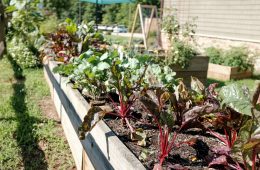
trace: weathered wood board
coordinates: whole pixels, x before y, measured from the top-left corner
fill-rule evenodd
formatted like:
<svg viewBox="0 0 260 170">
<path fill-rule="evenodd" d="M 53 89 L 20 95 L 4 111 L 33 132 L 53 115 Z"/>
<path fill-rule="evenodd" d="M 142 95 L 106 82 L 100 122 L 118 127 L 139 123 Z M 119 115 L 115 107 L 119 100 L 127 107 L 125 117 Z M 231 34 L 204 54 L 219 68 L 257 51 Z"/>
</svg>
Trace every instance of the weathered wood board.
<svg viewBox="0 0 260 170">
<path fill-rule="evenodd" d="M 221 65 L 209 63 L 209 66 L 207 76 L 209 78 L 222 81 L 227 81 L 233 79 L 239 79 L 248 78 L 252 76 L 252 70 L 240 71 L 238 67 L 223 66 Z"/>
<path fill-rule="evenodd" d="M 204 56 L 197 56 L 193 58 L 192 58 L 190 62 L 190 65 L 186 68 L 182 69 L 184 68 L 179 67 L 181 66 L 174 65 L 170 67 L 176 72 L 176 77 L 179 78 L 183 78 L 184 84 L 189 87 L 190 86 L 191 76 L 197 77 L 203 84 L 205 84 L 207 80 L 207 74 L 208 68 L 209 58 Z"/>
<path fill-rule="evenodd" d="M 57 74 L 52 73 L 52 69 L 58 64 L 53 61 L 48 61 L 44 66 L 45 77 L 50 88 L 55 105 L 57 111 L 61 120 L 63 128 L 74 158 L 76 165 L 77 169 L 85 169 L 92 170 L 90 169 L 105 170 L 113 169 L 124 170 L 132 170 L 137 169 L 144 170 L 145 168 L 137 158 L 133 154 L 118 138 L 105 123 L 101 121 L 94 127 L 90 133 L 86 134 L 86 140 L 79 140 L 78 135 L 78 128 L 81 124 L 88 110 L 91 106 L 81 95 L 78 90 L 73 89 L 71 84 L 68 83 L 68 79 Z"/>
</svg>

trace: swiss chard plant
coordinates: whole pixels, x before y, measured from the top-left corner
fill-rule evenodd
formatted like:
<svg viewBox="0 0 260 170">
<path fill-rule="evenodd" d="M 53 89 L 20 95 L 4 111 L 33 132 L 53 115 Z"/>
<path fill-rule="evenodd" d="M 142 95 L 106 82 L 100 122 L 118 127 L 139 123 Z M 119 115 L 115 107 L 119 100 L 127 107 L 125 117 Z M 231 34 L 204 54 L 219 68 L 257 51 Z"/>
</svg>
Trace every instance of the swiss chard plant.
<svg viewBox="0 0 260 170">
<path fill-rule="evenodd" d="M 231 168 L 236 169 L 251 169 L 255 170 L 259 165 L 259 158 L 258 154 L 260 153 L 259 148 L 260 144 L 259 131 L 259 116 L 260 118 L 259 107 L 260 106 L 257 102 L 260 92 L 260 84 L 258 84 L 257 90 L 254 92 L 253 97 L 250 95 L 250 91 L 245 87 L 240 85 L 235 84 L 231 84 L 222 88 L 220 92 L 220 96 L 222 99 L 223 108 L 222 112 L 217 115 L 215 121 L 215 125 L 221 126 L 225 133 L 224 137 L 216 132 L 210 131 L 210 133 L 221 140 L 226 146 L 214 150 L 217 156 L 216 156 L 209 165 L 211 167 L 216 165 L 220 165 Z M 235 156 L 230 153 L 235 153 Z"/>
<path fill-rule="evenodd" d="M 176 144 L 175 144 L 177 136 L 177 134 L 175 131 L 172 135 L 172 130 L 175 122 L 174 117 L 171 110 L 172 108 L 171 106 L 174 101 L 172 94 L 159 88 L 156 90 L 150 90 L 146 91 L 145 95 L 141 97 L 140 96 L 140 100 L 143 105 L 144 110 L 149 114 L 153 116 L 153 119 L 157 126 L 159 130 L 159 142 L 158 140 L 160 151 L 159 158 L 159 163 L 154 166 L 154 169 L 162 169 L 162 165 L 165 159 Z"/>
<path fill-rule="evenodd" d="M 142 91 L 143 89 L 141 88 L 145 88 L 144 83 L 145 83 L 144 79 L 147 68 L 150 61 L 150 57 L 144 55 L 142 56 L 128 57 L 122 56 L 113 62 L 111 69 L 111 75 L 109 79 L 109 85 L 110 91 L 114 91 L 118 94 L 119 98 L 119 107 L 117 104 L 113 99 L 112 97 L 109 97 L 112 102 L 115 109 L 115 114 L 121 118 L 123 122 L 123 124 L 126 124 L 129 128 L 131 132 L 131 134 L 135 134 L 135 129 L 133 128 L 129 122 L 129 117 L 131 117 L 131 108 L 135 102 L 138 96 L 138 92 Z"/>
</svg>

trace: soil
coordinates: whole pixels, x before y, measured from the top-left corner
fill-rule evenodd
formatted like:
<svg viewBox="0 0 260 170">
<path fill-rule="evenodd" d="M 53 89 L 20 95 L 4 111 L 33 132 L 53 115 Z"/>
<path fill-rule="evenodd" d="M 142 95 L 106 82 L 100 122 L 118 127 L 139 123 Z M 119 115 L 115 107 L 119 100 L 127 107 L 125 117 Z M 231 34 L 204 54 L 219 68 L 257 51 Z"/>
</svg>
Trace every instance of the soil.
<svg viewBox="0 0 260 170">
<path fill-rule="evenodd" d="M 58 117 L 58 113 L 57 113 L 53 102 L 50 96 L 47 96 L 43 98 L 38 104 L 44 117 L 45 117 L 48 119 L 50 119 L 56 122 L 56 135 L 60 137 L 66 139 L 64 140 L 67 144 L 67 141 L 64 133 L 62 128 L 60 118 Z M 48 142 L 44 140 L 40 140 L 38 144 L 39 148 L 44 152 L 48 147 Z M 61 165 L 62 166 L 59 160 L 57 160 L 55 164 L 55 167 L 52 168 L 56 169 L 60 169 Z M 75 165 L 71 167 L 70 166 L 70 170 L 76 170 L 76 166 Z M 50 159 L 46 154 L 46 160 Z M 72 157 L 72 153 L 70 153 L 71 155 Z"/>
<path fill-rule="evenodd" d="M 196 138 L 200 143 L 199 147 L 192 147 L 186 144 L 183 144 L 179 147 L 174 147 L 168 156 L 165 160 L 163 165 L 164 169 L 186 169 L 195 170 L 208 169 L 207 155 L 210 155 L 210 151 L 209 148 L 218 147 L 223 145 L 219 140 L 205 132 L 204 132 L 199 129 L 194 128 L 185 131 L 181 133 L 178 133 L 177 138 L 175 143 L 179 143 L 184 141 L 188 141 Z M 147 145 L 144 147 L 137 145 L 137 142 L 131 140 L 129 135 L 130 131 L 122 122 L 119 118 L 110 115 L 103 118 L 106 123 L 119 138 L 134 154 L 144 165 L 148 169 L 153 169 L 153 166 L 158 162 L 159 152 L 158 137 L 159 131 L 156 125 L 149 120 L 146 115 L 141 115 L 141 119 L 131 119 L 130 123 L 135 129 L 140 128 L 144 129 L 147 136 Z M 148 149 L 148 154 L 146 159 L 142 159 L 140 156 L 143 150 Z M 133 117 L 140 117 L 140 113 L 136 112 L 136 111 L 139 106 L 135 106 Z"/>
<path fill-rule="evenodd" d="M 48 97 L 44 97 L 39 103 L 39 106 L 41 109 L 43 115 L 49 119 L 51 119 L 59 123 L 60 123 L 60 120 L 57 113 L 53 102 L 50 96 L 46 96 Z"/>
</svg>

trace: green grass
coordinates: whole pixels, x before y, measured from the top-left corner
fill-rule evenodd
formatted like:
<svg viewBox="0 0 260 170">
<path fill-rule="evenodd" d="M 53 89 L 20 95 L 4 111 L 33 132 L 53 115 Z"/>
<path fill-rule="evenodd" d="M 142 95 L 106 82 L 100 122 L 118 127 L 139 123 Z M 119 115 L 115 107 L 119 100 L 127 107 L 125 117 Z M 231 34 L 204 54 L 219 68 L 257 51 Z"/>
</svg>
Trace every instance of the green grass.
<svg viewBox="0 0 260 170">
<path fill-rule="evenodd" d="M 218 88 L 222 88 L 220 87 L 234 83 L 236 83 L 247 87 L 251 90 L 249 91 L 254 91 L 256 89 L 257 83 L 260 83 L 260 76 L 255 76 L 249 79 L 234 80 L 226 81 L 226 82 L 214 80 L 212 79 L 208 79 L 207 81 L 207 85 L 211 84 L 212 83 L 218 83 Z"/>
<path fill-rule="evenodd" d="M 6 58 L 0 61 L 0 133 L 0 169 L 56 169 L 71 169 L 75 166 L 67 143 L 64 137 L 60 135 L 60 127 L 57 122 L 48 118 L 43 116 L 38 103 L 45 97 L 50 95 L 49 90 L 43 76 L 43 72 L 42 69 L 33 69 L 23 70 L 13 63 L 12 63 Z"/>
<path fill-rule="evenodd" d="M 126 37 L 114 35 L 105 35 L 105 37 L 108 41 L 109 42 L 112 44 L 117 44 L 125 46 L 129 44 L 130 37 Z M 135 44 L 139 44 L 143 41 L 142 38 L 137 38 L 133 37 L 133 42 L 131 43 Z"/>
</svg>

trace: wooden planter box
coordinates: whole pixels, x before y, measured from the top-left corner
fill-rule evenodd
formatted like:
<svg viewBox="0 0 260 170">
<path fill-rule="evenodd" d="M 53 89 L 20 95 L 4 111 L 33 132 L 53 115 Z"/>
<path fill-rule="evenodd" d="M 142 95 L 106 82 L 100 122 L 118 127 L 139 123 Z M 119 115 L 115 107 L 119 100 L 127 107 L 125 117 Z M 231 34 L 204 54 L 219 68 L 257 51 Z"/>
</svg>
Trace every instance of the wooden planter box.
<svg viewBox="0 0 260 170">
<path fill-rule="evenodd" d="M 101 121 L 94 127 L 90 133 L 86 134 L 85 140 L 79 140 L 78 133 L 78 128 L 81 124 L 84 117 L 88 110 L 91 106 L 81 95 L 78 90 L 72 88 L 72 84 L 68 83 L 68 79 L 52 72 L 53 68 L 58 64 L 53 61 L 47 61 L 44 67 L 44 71 L 45 77 L 50 89 L 55 106 L 67 139 L 78 170 L 93 170 L 91 169 L 100 170 L 108 170 L 112 169 L 119 170 L 132 170 L 136 169 L 140 170 L 144 170 L 145 168 L 142 164 L 134 155 L 119 139 L 103 121 Z"/>
<path fill-rule="evenodd" d="M 203 56 L 196 56 L 190 60 L 190 64 L 189 67 L 184 69 L 177 65 L 170 66 L 172 67 L 172 68 L 176 73 L 176 77 L 179 78 L 183 78 L 184 82 L 185 85 L 189 87 L 190 87 L 191 77 L 192 76 L 197 77 L 204 85 L 207 81 L 207 74 L 209 61 L 209 57 Z"/>
<path fill-rule="evenodd" d="M 252 70 L 240 71 L 238 67 L 223 66 L 221 65 L 209 63 L 208 72 L 207 76 L 208 78 L 223 81 L 227 81 L 233 79 L 239 79 L 248 78 L 252 76 Z"/>
</svg>

